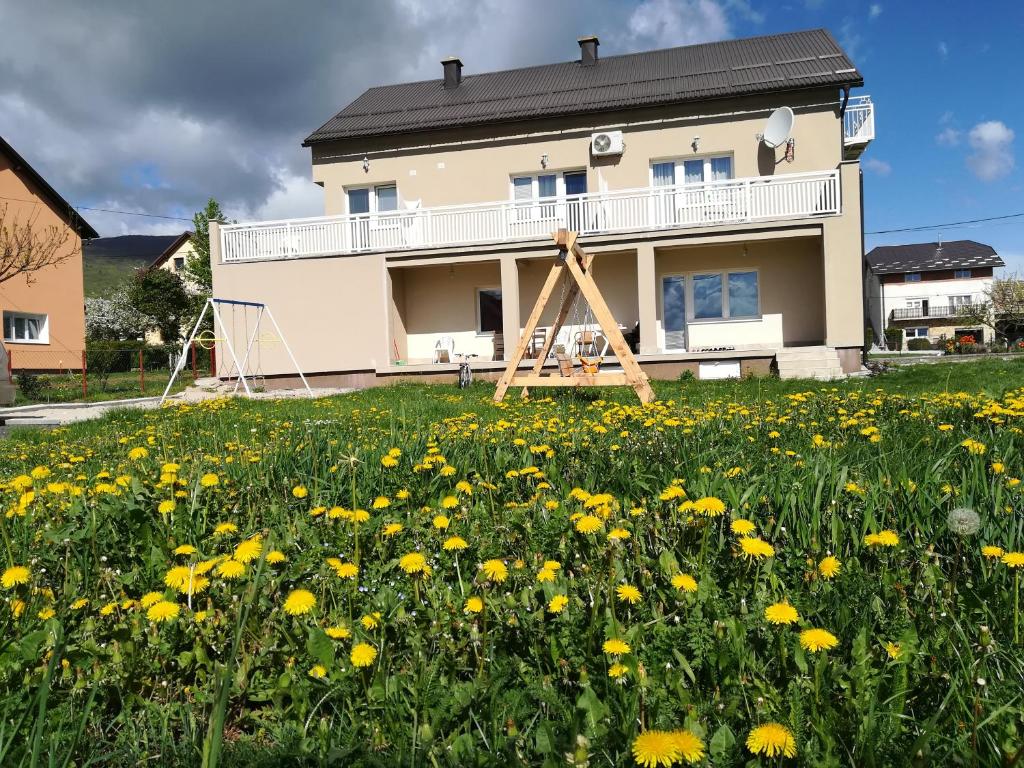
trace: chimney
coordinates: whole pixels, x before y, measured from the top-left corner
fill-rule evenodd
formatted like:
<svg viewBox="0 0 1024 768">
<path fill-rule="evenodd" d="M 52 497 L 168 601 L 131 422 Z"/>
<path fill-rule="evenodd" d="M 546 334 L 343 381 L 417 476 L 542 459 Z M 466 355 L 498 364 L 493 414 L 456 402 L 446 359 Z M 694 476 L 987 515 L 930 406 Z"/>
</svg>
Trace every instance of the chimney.
<svg viewBox="0 0 1024 768">
<path fill-rule="evenodd" d="M 597 36 L 591 35 L 578 38 L 578 43 L 581 50 L 581 58 L 580 62 L 582 66 L 592 66 L 596 64 L 598 60 L 598 49 L 599 41 Z"/>
<path fill-rule="evenodd" d="M 462 78 L 462 62 L 457 56 L 451 56 L 441 61 L 443 67 L 444 79 L 444 89 L 454 89 L 460 86 Z"/>
</svg>

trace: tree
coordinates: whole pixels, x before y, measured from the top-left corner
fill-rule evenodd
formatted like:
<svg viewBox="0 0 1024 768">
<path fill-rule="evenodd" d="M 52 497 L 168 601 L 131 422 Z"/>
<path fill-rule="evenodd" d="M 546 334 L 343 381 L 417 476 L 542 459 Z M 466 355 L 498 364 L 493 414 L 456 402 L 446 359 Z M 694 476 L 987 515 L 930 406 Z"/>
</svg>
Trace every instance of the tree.
<svg viewBox="0 0 1024 768">
<path fill-rule="evenodd" d="M 214 221 L 223 224 L 228 222 L 215 198 L 210 198 L 204 210 L 195 213 L 193 219 L 193 228 L 192 243 L 195 253 L 188 260 L 185 267 L 186 276 L 199 290 L 202 302 L 212 294 L 212 270 L 210 258 L 209 222 Z"/>
<path fill-rule="evenodd" d="M 968 305 L 962 308 L 960 315 L 966 323 L 983 325 L 991 329 L 996 337 L 1006 342 L 1010 342 L 1024 335 L 1024 280 L 1014 275 L 993 279 L 991 286 L 984 291 L 984 299 L 981 303 Z"/>
<path fill-rule="evenodd" d="M 193 299 L 179 276 L 167 270 L 152 267 L 138 270 L 128 285 L 127 292 L 128 301 L 135 310 L 150 319 L 144 330 L 159 330 L 164 343 L 175 343 L 180 339 L 182 322 L 189 314 L 193 303 Z"/>
<path fill-rule="evenodd" d="M 31 284 L 34 280 L 37 272 L 51 266 L 56 266 L 75 255 L 76 251 L 70 227 L 61 225 L 50 225 L 43 227 L 38 225 L 39 211 L 20 220 L 16 215 L 9 215 L 8 205 L 4 203 L 0 207 L 0 284 L 18 276 L 23 276 Z"/>
<path fill-rule="evenodd" d="M 143 336 L 146 330 L 157 326 L 156 319 L 137 310 L 131 303 L 126 288 L 123 286 L 108 298 L 87 297 L 85 301 L 86 323 L 86 337 L 88 341 L 112 341 L 135 340 Z"/>
</svg>

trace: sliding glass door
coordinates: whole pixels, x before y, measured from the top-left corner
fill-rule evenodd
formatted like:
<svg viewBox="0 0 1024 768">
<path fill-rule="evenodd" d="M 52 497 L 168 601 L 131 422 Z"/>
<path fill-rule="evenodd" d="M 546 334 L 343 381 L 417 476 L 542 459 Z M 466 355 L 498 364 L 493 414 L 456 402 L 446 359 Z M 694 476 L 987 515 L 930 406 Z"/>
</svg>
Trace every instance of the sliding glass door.
<svg viewBox="0 0 1024 768">
<path fill-rule="evenodd" d="M 664 351 L 684 351 L 686 347 L 686 318 L 685 295 L 685 278 L 681 275 L 663 275 L 662 280 L 662 317 L 665 337 Z"/>
</svg>

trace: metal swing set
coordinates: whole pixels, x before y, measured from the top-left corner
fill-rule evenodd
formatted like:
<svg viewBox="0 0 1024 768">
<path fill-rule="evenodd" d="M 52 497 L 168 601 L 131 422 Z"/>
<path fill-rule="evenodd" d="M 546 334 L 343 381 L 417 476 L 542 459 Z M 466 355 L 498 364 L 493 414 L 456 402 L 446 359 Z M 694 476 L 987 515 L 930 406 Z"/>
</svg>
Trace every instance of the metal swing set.
<svg viewBox="0 0 1024 768">
<path fill-rule="evenodd" d="M 502 402 L 510 386 L 522 386 L 522 397 L 528 396 L 530 386 L 578 387 L 583 386 L 631 386 L 643 404 L 653 402 L 655 395 L 647 377 L 636 360 L 594 280 L 592 272 L 593 255 L 586 253 L 578 243 L 576 232 L 560 230 L 552 235 L 558 254 L 538 297 L 516 349 L 497 385 L 493 401 Z M 575 322 L 579 317 L 578 297 L 586 302 L 585 319 L 595 320 L 621 367 L 621 372 L 600 373 L 602 356 L 597 353 L 592 323 L 586 325 L 575 334 L 575 359 L 580 364 L 575 367 L 573 358 L 563 352 L 556 353 L 559 369 L 555 375 L 542 375 L 543 366 L 551 352 L 558 333 L 573 311 Z M 554 324 L 550 328 L 529 374 L 519 374 L 518 368 L 531 344 L 542 315 L 560 281 L 562 285 L 561 303 Z M 591 354 L 583 354 L 588 348 Z"/>
<path fill-rule="evenodd" d="M 205 349 L 213 349 L 217 343 L 222 343 L 227 350 L 232 361 L 231 366 L 221 377 L 229 380 L 235 375 L 235 382 L 232 393 L 237 393 L 240 385 L 246 396 L 252 396 L 254 388 L 261 388 L 265 378 L 262 366 L 262 345 L 282 343 L 308 394 L 312 391 L 291 349 L 269 307 L 264 303 L 211 297 L 207 299 L 193 329 L 183 344 L 181 353 L 161 398 L 161 404 L 166 400 L 177 377 L 184 368 L 189 347 L 195 342 Z M 241 361 L 237 357 L 232 338 L 245 340 L 246 346 Z M 209 310 L 213 320 L 213 330 L 199 331 Z M 261 332 L 264 315 L 270 321 L 276 335 Z M 231 311 L 231 334 L 222 312 L 225 308 Z M 255 313 L 250 332 L 250 311 Z M 238 334 L 240 312 L 242 333 Z"/>
</svg>

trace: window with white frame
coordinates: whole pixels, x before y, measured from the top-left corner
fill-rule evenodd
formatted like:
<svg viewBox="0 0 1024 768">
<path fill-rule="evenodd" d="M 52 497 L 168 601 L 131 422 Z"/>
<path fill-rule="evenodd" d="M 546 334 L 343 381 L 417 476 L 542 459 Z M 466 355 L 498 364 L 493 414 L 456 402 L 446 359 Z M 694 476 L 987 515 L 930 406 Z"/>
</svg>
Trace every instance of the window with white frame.
<svg viewBox="0 0 1024 768">
<path fill-rule="evenodd" d="M 913 338 L 927 338 L 929 335 L 929 331 L 928 327 L 913 327 L 905 329 L 905 335 L 908 339 Z"/>
<path fill-rule="evenodd" d="M 48 344 L 48 316 L 44 314 L 36 314 L 8 311 L 3 311 L 4 341 L 8 342 Z"/>
<path fill-rule="evenodd" d="M 398 204 L 397 185 L 392 183 L 372 186 L 346 188 L 347 212 L 351 215 L 378 213 L 383 213 L 397 210 Z"/>
<path fill-rule="evenodd" d="M 503 329 L 502 310 L 502 293 L 500 288 L 476 288 L 477 333 L 485 334 L 501 333 Z"/>
<path fill-rule="evenodd" d="M 968 294 L 969 295 L 953 295 L 949 296 L 949 305 L 952 307 L 956 307 L 969 306 L 972 302 L 972 296 Z"/>
<path fill-rule="evenodd" d="M 954 278 L 959 279 L 968 279 L 972 277 L 972 269 L 958 269 L 954 271 Z"/>
<path fill-rule="evenodd" d="M 556 215 L 557 207 L 555 199 L 587 194 L 587 175 L 585 170 L 559 172 L 512 176 L 512 200 L 516 203 L 518 220 L 538 218 L 551 218 Z M 537 206 L 536 201 L 550 200 Z"/>
<path fill-rule="evenodd" d="M 659 161 L 651 164 L 651 185 L 655 187 L 685 184 L 698 184 L 713 181 L 725 181 L 733 178 L 733 159 L 731 155 L 719 155 L 697 158 Z"/>
<path fill-rule="evenodd" d="M 183 271 L 185 266 L 185 256 L 174 256 L 172 264 L 172 272 L 179 273 Z"/>
<path fill-rule="evenodd" d="M 695 273 L 690 277 L 690 317 L 694 320 L 703 320 L 755 318 L 760 316 L 758 271 L 754 270 Z"/>
</svg>

